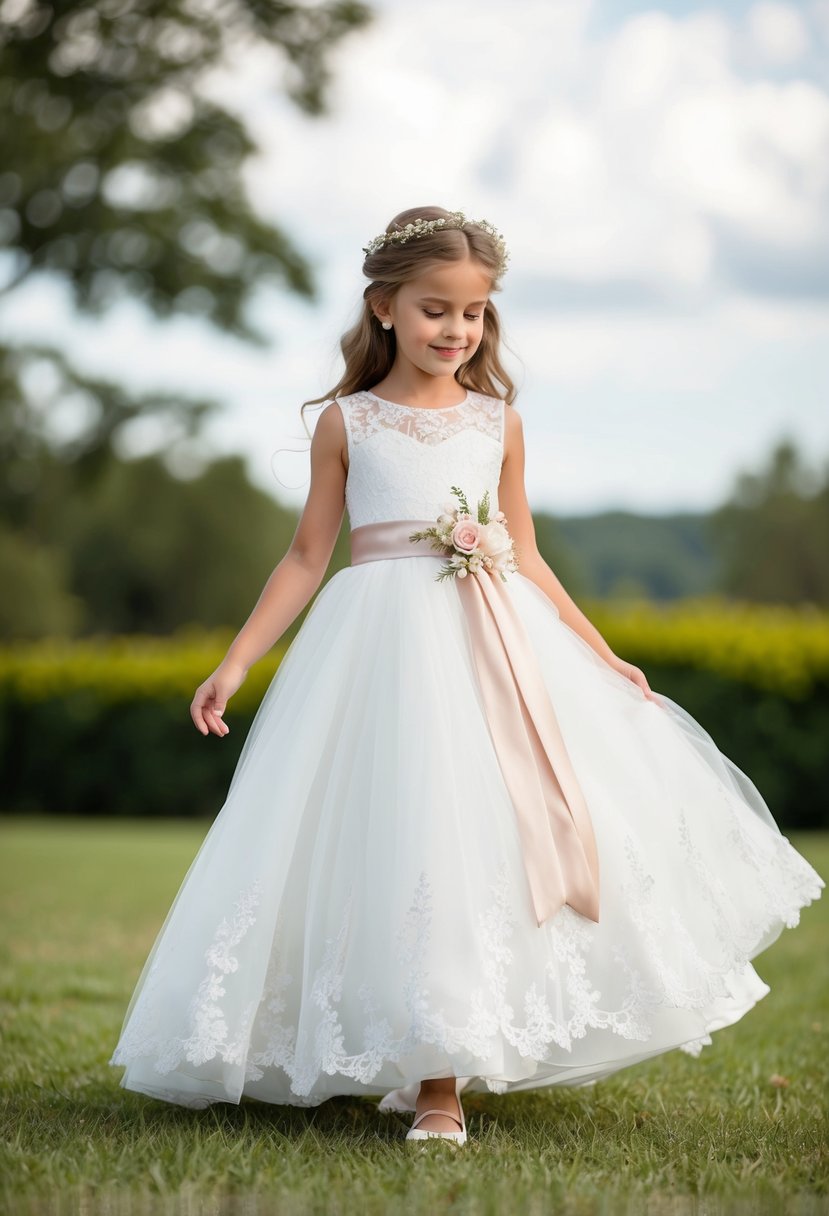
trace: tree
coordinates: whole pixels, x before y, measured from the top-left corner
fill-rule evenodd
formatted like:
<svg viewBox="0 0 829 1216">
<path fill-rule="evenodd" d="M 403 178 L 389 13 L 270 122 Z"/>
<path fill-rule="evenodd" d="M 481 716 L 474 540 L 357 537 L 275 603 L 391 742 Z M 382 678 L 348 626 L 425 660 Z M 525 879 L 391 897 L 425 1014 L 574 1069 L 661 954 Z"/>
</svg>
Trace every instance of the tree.
<svg viewBox="0 0 829 1216">
<path fill-rule="evenodd" d="M 51 518 L 42 524 L 50 543 L 33 545 L 0 526 L 0 585 L 15 592 L 0 597 L 0 638 L 16 639 L 55 634 L 111 635 L 140 633 L 167 634 L 193 622 L 204 628 L 238 629 L 246 619 L 275 563 L 283 556 L 296 529 L 297 515 L 248 481 L 242 456 L 231 456 L 212 462 L 198 476 L 185 480 L 172 475 L 159 455 L 127 461 L 110 460 L 83 494 L 51 498 Z M 348 563 L 347 533 L 335 548 L 333 566 Z M 285 632 L 289 640 L 300 627 L 307 608 Z M 55 483 L 60 484 L 61 472 L 55 469 Z"/>
<path fill-rule="evenodd" d="M 71 590 L 84 605 L 86 632 L 166 634 L 192 621 L 204 627 L 239 628 L 254 604 L 268 575 L 288 546 L 296 526 L 295 512 L 286 510 L 247 480 L 242 457 L 230 456 L 213 463 L 198 476 L 185 482 L 172 476 L 158 457 L 149 456 L 136 461 L 112 461 L 87 494 L 71 503 L 61 518 L 62 547 L 71 553 Z"/>
<path fill-rule="evenodd" d="M 315 290 L 307 260 L 280 228 L 258 218 L 247 201 L 239 174 L 244 161 L 256 148 L 242 122 L 210 97 L 205 77 L 213 67 L 263 47 L 274 56 L 274 77 L 303 112 L 324 114 L 328 55 L 347 33 L 368 23 L 370 10 L 355 0 L 327 0 L 321 3 L 267 3 L 260 0 L 89 0 L 79 3 L 8 0 L 0 7 L 0 189 L 0 243 L 11 271 L 0 293 L 7 295 L 33 274 L 46 271 L 68 284 L 79 311 L 100 315 L 119 297 L 134 296 L 159 317 L 194 312 L 216 327 L 260 346 L 266 338 L 251 326 L 245 310 L 255 289 L 270 281 L 310 298 Z M 173 418 L 182 434 L 193 433 L 213 401 L 131 396 L 124 388 L 88 377 L 55 349 L 13 350 L 0 344 L 0 428 L 5 456 L 22 468 L 39 460 L 46 445 L 88 473 L 133 418 L 150 410 Z M 50 428 L 49 417 L 32 404 L 24 373 L 33 360 L 51 367 L 54 398 L 83 397 L 82 422 L 68 445 Z"/>
<path fill-rule="evenodd" d="M 749 600 L 788 603 L 806 602 L 821 606 L 829 605 L 829 464 L 818 473 L 805 465 L 794 442 L 785 438 L 776 445 L 765 468 L 756 473 L 741 472 L 728 501 L 711 514 L 707 525 L 720 562 L 719 586 L 726 593 Z"/>
</svg>

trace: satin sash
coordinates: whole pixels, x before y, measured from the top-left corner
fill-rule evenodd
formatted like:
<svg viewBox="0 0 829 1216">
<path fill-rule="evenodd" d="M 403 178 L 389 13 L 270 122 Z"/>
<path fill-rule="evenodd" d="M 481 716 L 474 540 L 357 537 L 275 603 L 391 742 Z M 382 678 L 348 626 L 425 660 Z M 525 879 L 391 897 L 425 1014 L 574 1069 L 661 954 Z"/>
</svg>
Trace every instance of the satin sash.
<svg viewBox="0 0 829 1216">
<path fill-rule="evenodd" d="M 489 729 L 516 816 L 534 910 L 539 927 L 566 903 L 594 923 L 599 921 L 598 855 L 590 814 L 567 751 L 548 692 L 539 671 L 529 638 L 501 574 L 487 572 L 453 579 L 464 608 L 475 666 Z M 444 552 L 431 548 L 431 540 L 409 541 L 410 533 L 434 526 L 434 520 L 393 520 L 359 526 L 350 531 L 351 565 L 372 560 L 423 556 L 446 560 Z"/>
</svg>

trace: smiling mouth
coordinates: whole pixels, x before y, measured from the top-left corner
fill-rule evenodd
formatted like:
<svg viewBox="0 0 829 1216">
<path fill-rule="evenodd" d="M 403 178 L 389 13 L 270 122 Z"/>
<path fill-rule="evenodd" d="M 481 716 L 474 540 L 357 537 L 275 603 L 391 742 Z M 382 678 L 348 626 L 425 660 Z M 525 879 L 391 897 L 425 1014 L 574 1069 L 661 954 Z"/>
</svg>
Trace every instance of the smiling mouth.
<svg viewBox="0 0 829 1216">
<path fill-rule="evenodd" d="M 466 347 L 449 347 L 437 346 L 432 348 L 446 353 L 454 353 L 466 349 Z"/>
</svg>

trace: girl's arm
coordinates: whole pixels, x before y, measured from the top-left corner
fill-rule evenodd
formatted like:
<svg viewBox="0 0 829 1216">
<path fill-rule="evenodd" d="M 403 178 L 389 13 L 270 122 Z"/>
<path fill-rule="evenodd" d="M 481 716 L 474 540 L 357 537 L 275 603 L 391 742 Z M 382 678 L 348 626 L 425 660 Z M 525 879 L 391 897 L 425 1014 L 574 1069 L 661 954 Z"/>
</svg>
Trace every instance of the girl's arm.
<svg viewBox="0 0 829 1216">
<path fill-rule="evenodd" d="M 653 697 L 644 673 L 615 654 L 601 634 L 574 602 L 538 550 L 534 525 L 525 490 L 525 452 L 522 418 L 514 408 L 506 408 L 504 454 L 498 492 L 499 507 L 505 514 L 509 533 L 517 545 L 519 572 L 535 583 L 557 607 L 560 618 L 597 652 L 613 668 L 634 681 L 648 697 Z"/>
<path fill-rule="evenodd" d="M 221 664 L 196 691 L 190 709 L 195 726 L 203 734 L 227 735 L 229 728 L 221 719 L 228 700 L 243 682 L 250 667 L 268 651 L 296 618 L 319 588 L 330 560 L 342 522 L 345 505 L 346 468 L 343 459 L 345 440 L 344 420 L 339 406 L 332 402 L 320 414 L 311 442 L 311 481 L 307 500 L 290 546 L 270 576 L 248 619 L 234 640 Z"/>
</svg>

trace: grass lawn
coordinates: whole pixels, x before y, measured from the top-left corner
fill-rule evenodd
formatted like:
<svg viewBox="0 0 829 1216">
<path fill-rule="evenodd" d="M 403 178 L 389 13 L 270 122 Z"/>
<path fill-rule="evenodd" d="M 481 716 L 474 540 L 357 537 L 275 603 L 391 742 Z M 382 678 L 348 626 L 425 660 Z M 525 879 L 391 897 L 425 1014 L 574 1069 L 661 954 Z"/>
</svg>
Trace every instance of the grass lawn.
<svg viewBox="0 0 829 1216">
<path fill-rule="evenodd" d="M 310 1109 L 270 1105 L 249 1099 L 193 1112 L 125 1091 L 118 1084 L 122 1071 L 108 1065 L 130 994 L 167 909 L 206 830 L 204 823 L 5 818 L 0 823 L 2 1122 L 0 1201 L 8 1213 L 165 1213 L 197 1214 L 394 1213 L 645 1213 L 650 1216 L 776 1213 L 829 1213 L 826 1098 L 829 1055 L 829 969 L 826 962 L 829 900 L 824 893 L 754 964 L 772 991 L 735 1026 L 718 1031 L 697 1060 L 675 1050 L 581 1090 L 558 1088 L 508 1096 L 477 1094 L 464 1097 L 470 1141 L 459 1153 L 443 1143 L 420 1157 L 405 1152 L 406 1119 L 378 1116 L 373 1101 L 342 1097 Z M 829 875 L 829 834 L 792 833 L 790 839 L 823 876 Z"/>
</svg>

